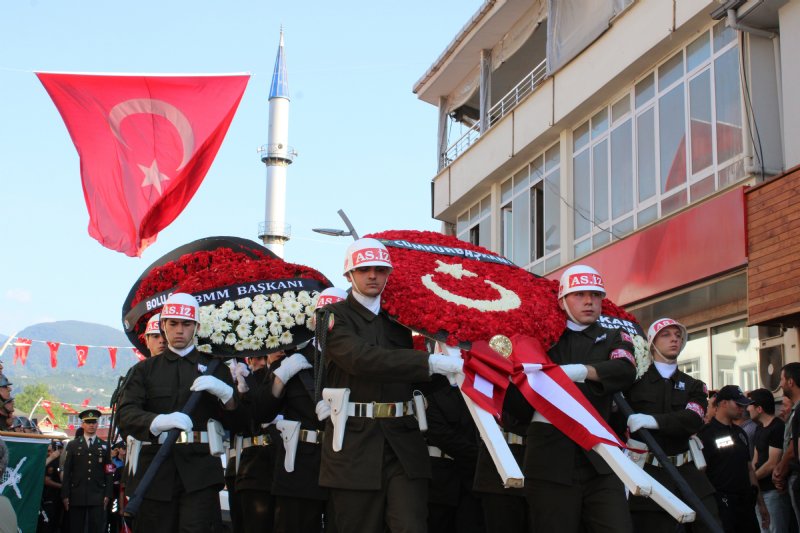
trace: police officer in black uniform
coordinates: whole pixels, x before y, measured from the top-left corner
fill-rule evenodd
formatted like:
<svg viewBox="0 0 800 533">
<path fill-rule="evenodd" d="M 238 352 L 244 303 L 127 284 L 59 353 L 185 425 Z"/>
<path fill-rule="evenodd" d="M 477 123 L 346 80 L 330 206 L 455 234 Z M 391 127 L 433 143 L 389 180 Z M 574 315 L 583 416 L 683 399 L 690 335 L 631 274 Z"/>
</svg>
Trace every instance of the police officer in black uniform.
<svg viewBox="0 0 800 533">
<path fill-rule="evenodd" d="M 633 531 L 622 482 L 596 452 L 584 450 L 555 427 L 539 412 L 534 412 L 517 388 L 512 386 L 507 393 L 504 406 L 518 421 L 533 420 L 527 431 L 524 469 L 526 498 L 531 511 L 534 531 L 576 532 L 583 530 L 626 532 Z M 562 274 L 559 289 L 559 304 L 568 316 L 567 327 L 555 345 L 548 350 L 548 355 L 577 386 L 580 391 L 604 419 L 610 419 L 613 394 L 632 385 L 636 376 L 633 339 L 619 330 L 604 329 L 598 322 L 605 293 L 602 277 L 596 270 L 586 265 L 574 265 Z"/>
<path fill-rule="evenodd" d="M 97 409 L 86 409 L 79 414 L 84 432 L 82 436 L 70 441 L 65 450 L 66 456 L 63 472 L 61 495 L 65 509 L 69 511 L 71 532 L 99 533 L 105 529 L 105 510 L 112 496 L 113 484 L 113 466 L 109 461 L 108 444 L 96 435 L 100 413 Z"/>
<path fill-rule="evenodd" d="M 717 409 L 714 418 L 696 434 L 703 443 L 703 451 L 707 465 L 706 474 L 716 490 L 717 505 L 724 530 L 728 532 L 754 533 L 760 531 L 754 508 L 757 502 L 762 516 L 762 524 L 768 525 L 768 513 L 760 494 L 759 486 L 752 466 L 747 435 L 734 421 L 742 417 L 744 409 L 751 402 L 736 385 L 726 385 L 720 389 L 715 399 Z"/>
<path fill-rule="evenodd" d="M 690 452 L 690 438 L 703 426 L 707 402 L 707 389 L 704 383 L 677 369 L 677 358 L 687 342 L 687 331 L 683 325 L 669 317 L 654 321 L 648 331 L 648 344 L 653 361 L 640 380 L 636 382 L 627 394 L 631 406 L 635 412 L 626 420 L 632 436 L 636 438 L 636 432 L 642 428 L 651 430 L 654 437 L 680 473 L 713 516 L 717 516 L 714 488 L 694 462 L 696 458 Z M 672 533 L 676 530 L 677 522 L 649 498 L 630 496 L 629 503 L 635 531 Z M 676 484 L 651 452 L 640 456 L 633 456 L 645 471 L 674 494 L 680 494 Z M 709 530 L 701 520 L 688 525 L 692 532 Z M 647 447 L 637 443 L 631 447 L 639 449 Z"/>
</svg>

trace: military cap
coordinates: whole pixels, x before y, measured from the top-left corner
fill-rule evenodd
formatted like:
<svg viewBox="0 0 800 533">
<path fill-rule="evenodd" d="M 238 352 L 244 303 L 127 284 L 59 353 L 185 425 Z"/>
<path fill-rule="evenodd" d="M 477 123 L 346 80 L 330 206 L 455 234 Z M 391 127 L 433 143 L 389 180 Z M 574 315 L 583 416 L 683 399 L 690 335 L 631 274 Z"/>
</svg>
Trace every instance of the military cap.
<svg viewBox="0 0 800 533">
<path fill-rule="evenodd" d="M 0 387 L 7 387 L 12 385 L 12 384 L 4 374 L 0 373 Z"/>
<path fill-rule="evenodd" d="M 82 421 L 87 422 L 91 422 L 96 421 L 100 418 L 101 414 L 99 410 L 95 409 L 88 409 L 79 413 L 79 417 Z"/>
</svg>

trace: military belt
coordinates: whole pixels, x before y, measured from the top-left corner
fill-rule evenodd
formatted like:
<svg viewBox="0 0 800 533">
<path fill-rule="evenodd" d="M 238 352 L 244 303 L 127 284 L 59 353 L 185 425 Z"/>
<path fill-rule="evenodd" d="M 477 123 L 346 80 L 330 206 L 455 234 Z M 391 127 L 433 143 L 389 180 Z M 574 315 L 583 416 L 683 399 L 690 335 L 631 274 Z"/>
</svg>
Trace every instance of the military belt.
<svg viewBox="0 0 800 533">
<path fill-rule="evenodd" d="M 442 458 L 452 460 L 455 459 L 443 452 L 440 448 L 433 446 L 428 445 L 428 452 L 430 457 L 438 458 Z"/>
<path fill-rule="evenodd" d="M 514 433 L 503 431 L 504 440 L 509 444 L 525 445 L 525 437 Z"/>
<path fill-rule="evenodd" d="M 355 402 L 348 402 L 347 415 L 351 417 L 383 418 L 395 418 L 404 416 L 413 415 L 413 401 L 384 403 L 374 402 L 365 403 Z"/>
<path fill-rule="evenodd" d="M 204 431 L 188 431 L 190 432 L 181 431 L 175 444 L 205 443 L 209 443 L 208 433 Z M 168 430 L 160 434 L 157 439 L 157 442 L 143 441 L 141 445 L 162 444 L 166 441 L 168 434 Z"/>
<path fill-rule="evenodd" d="M 244 437 L 242 441 L 242 450 L 253 446 L 265 446 L 269 445 L 273 443 L 272 437 L 268 434 L 257 435 L 259 436 L 248 437 Z"/>
<path fill-rule="evenodd" d="M 668 456 L 667 458 L 674 466 L 678 467 L 684 464 L 691 462 L 693 460 L 690 452 L 689 451 L 673 456 Z M 648 453 L 645 462 L 654 466 L 659 467 L 663 467 L 663 464 L 661 464 L 653 453 Z"/>
<path fill-rule="evenodd" d="M 323 438 L 324 432 L 320 431 L 309 430 L 301 429 L 299 436 L 299 441 L 313 444 L 317 444 L 321 443 Z"/>
</svg>

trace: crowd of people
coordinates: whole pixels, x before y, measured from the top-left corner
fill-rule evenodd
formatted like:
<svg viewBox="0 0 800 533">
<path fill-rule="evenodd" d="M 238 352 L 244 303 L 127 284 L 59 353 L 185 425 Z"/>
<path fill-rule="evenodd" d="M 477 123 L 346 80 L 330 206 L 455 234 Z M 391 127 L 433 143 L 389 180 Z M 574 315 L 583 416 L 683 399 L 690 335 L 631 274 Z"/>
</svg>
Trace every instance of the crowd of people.
<svg viewBox="0 0 800 533">
<path fill-rule="evenodd" d="M 96 437 L 96 410 L 81 412 L 83 434 L 61 450 L 55 444 L 47 461 L 41 510 L 57 527 L 42 531 L 119 531 L 126 494 L 138 497 L 136 513 L 128 521 L 136 533 L 224 531 L 219 494 L 226 487 L 233 532 L 551 532 L 797 531 L 800 520 L 800 465 L 796 442 L 800 429 L 800 362 L 782 367 L 779 398 L 766 388 L 744 392 L 734 384 L 709 392 L 703 382 L 679 370 L 678 359 L 688 340 L 686 327 L 667 317 L 650 323 L 646 339 L 652 362 L 638 378 L 634 340 L 628 331 L 603 327 L 599 320 L 606 291 L 601 273 L 586 265 L 571 266 L 561 276 L 557 303 L 567 316 L 566 328 L 547 354 L 627 446 L 630 459 L 679 498 L 690 486 L 695 507 L 702 507 L 694 522 L 680 524 L 650 498 L 628 494 L 621 480 L 595 450 L 581 448 L 531 405 L 513 383 L 509 385 L 499 422 L 503 436 L 524 475 L 524 488 L 505 488 L 456 384 L 464 365 L 460 357 L 415 349 L 410 331 L 390 318 L 381 307 L 381 295 L 393 268 L 389 252 L 379 240 L 359 239 L 347 248 L 344 271 L 351 290 L 326 289 L 317 301 L 317 336 L 307 344 L 264 353 L 224 366 L 194 345 L 201 310 L 191 294 L 173 293 L 144 330 L 149 357 L 132 367 L 119 392 L 117 419 L 120 437 L 113 447 Z M 144 476 L 170 434 L 178 440 L 149 483 Z M 613 395 L 623 393 L 634 413 L 624 416 Z M 202 393 L 196 407 L 188 414 L 182 411 L 192 392 Z"/>
</svg>

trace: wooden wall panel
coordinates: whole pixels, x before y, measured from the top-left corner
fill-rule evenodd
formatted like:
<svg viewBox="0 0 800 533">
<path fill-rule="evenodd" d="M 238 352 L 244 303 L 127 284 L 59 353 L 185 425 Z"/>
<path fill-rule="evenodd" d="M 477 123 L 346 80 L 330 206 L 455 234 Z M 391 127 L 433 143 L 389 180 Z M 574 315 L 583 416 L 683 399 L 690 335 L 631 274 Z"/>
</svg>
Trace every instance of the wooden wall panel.
<svg viewBox="0 0 800 533">
<path fill-rule="evenodd" d="M 800 191 L 800 167 L 751 189 L 746 192 L 747 231 L 748 239 L 748 315 L 750 324 L 756 324 L 788 318 L 794 321 L 800 313 Z"/>
</svg>

